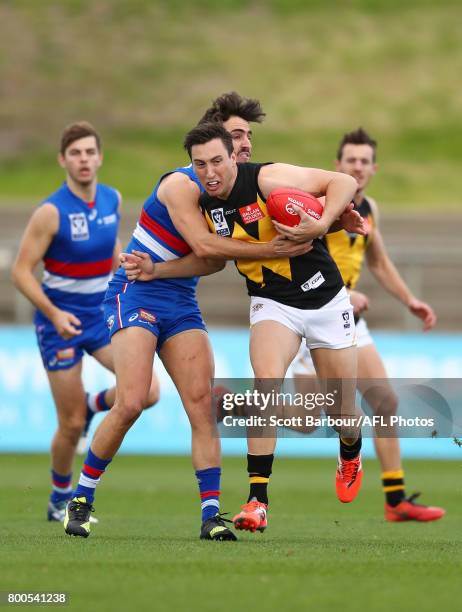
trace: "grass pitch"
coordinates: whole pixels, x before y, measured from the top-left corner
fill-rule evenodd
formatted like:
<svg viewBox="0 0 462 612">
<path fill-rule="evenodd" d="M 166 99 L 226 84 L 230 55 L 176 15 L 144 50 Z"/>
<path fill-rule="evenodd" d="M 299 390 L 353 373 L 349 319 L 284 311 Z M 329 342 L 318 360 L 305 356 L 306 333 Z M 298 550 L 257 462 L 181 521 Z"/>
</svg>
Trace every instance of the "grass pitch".
<svg viewBox="0 0 462 612">
<path fill-rule="evenodd" d="M 384 522 L 378 462 L 366 461 L 364 484 L 359 498 L 352 505 L 342 505 L 336 501 L 333 484 L 335 461 L 331 459 L 276 459 L 270 490 L 271 504 L 268 530 L 263 534 L 241 534 L 237 543 L 199 542 L 199 504 L 194 475 L 188 457 L 117 457 L 104 478 L 97 495 L 96 506 L 100 522 L 87 540 L 66 537 L 60 524 L 45 522 L 49 461 L 46 456 L 0 455 L 2 490 L 0 509 L 0 591 L 66 591 L 70 597 L 69 609 L 128 610 L 264 610 L 412 610 L 460 610 L 461 543 L 461 462 L 406 461 L 405 467 L 409 493 L 418 488 L 426 493 L 423 501 L 444 506 L 449 512 L 443 520 L 427 524 L 390 524 Z M 248 491 L 243 458 L 224 459 L 222 509 L 234 514 Z"/>
</svg>

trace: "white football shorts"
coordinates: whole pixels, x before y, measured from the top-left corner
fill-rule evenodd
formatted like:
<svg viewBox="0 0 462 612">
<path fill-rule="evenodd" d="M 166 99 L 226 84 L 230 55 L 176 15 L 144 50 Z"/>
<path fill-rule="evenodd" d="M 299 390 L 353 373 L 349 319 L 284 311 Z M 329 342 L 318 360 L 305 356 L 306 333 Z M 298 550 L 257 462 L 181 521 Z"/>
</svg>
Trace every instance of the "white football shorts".
<svg viewBox="0 0 462 612">
<path fill-rule="evenodd" d="M 340 349 L 350 347 L 356 344 L 355 326 L 353 312 L 348 293 L 344 286 L 337 295 L 329 302 L 319 309 L 307 310 L 288 306 L 267 298 L 252 296 L 250 306 L 250 325 L 252 326 L 259 322 L 269 320 L 276 321 L 284 325 L 306 340 L 306 346 L 310 349 L 321 348 Z"/>
<path fill-rule="evenodd" d="M 290 374 L 291 376 L 302 375 L 314 375 L 316 374 L 309 348 L 302 342 L 298 353 L 294 359 L 289 369 Z M 356 325 L 356 343 L 358 348 L 373 344 L 373 340 L 371 336 L 365 319 L 360 318 Z"/>
</svg>

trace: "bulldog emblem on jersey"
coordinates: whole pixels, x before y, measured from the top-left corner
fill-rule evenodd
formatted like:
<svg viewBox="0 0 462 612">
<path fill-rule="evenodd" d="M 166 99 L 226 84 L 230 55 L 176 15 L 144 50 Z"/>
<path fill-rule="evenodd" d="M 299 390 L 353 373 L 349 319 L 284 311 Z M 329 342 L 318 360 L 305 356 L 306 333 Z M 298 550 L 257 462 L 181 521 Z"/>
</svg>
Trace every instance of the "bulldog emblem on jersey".
<svg viewBox="0 0 462 612">
<path fill-rule="evenodd" d="M 71 239 L 75 241 L 89 240 L 89 229 L 87 219 L 85 213 L 74 213 L 68 215 L 70 223 Z"/>
</svg>

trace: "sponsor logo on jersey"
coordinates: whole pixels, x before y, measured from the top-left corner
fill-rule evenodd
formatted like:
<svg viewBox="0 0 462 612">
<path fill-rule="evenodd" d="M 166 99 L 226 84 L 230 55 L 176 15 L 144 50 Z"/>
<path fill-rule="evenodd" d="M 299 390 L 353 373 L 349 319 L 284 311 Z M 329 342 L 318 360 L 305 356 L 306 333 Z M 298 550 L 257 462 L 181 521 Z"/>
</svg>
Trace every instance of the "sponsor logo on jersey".
<svg viewBox="0 0 462 612">
<path fill-rule="evenodd" d="M 325 282 L 325 279 L 321 272 L 319 271 L 309 279 L 303 284 L 301 285 L 301 289 L 305 292 L 317 288 Z"/>
<path fill-rule="evenodd" d="M 88 214 L 88 220 L 91 221 L 95 220 L 97 216 L 98 212 L 96 208 L 93 208 Z M 97 221 L 100 222 L 100 220 Z"/>
<path fill-rule="evenodd" d="M 132 322 L 138 319 L 138 313 L 135 313 L 131 315 L 128 320 L 130 322 Z"/>
<path fill-rule="evenodd" d="M 153 323 L 157 322 L 157 317 L 153 314 L 142 309 L 140 309 L 139 312 L 139 318 L 142 320 L 152 324 Z"/>
<path fill-rule="evenodd" d="M 217 234 L 223 236 L 229 236 L 231 232 L 230 231 L 229 227 L 224 215 L 223 208 L 213 209 L 210 214 Z"/>
<path fill-rule="evenodd" d="M 69 217 L 71 233 L 71 239 L 75 241 L 89 240 L 89 231 L 87 219 L 85 213 L 73 213 L 68 215 Z"/>
<path fill-rule="evenodd" d="M 111 330 L 115 322 L 115 315 L 110 315 L 107 319 L 107 325 L 109 329 L 110 330 Z"/>
<path fill-rule="evenodd" d="M 244 223 L 247 224 L 259 221 L 260 219 L 264 218 L 264 215 L 258 204 L 259 203 L 255 203 L 250 205 L 239 208 L 239 213 Z"/>
<path fill-rule="evenodd" d="M 113 214 L 105 216 L 102 219 L 102 224 L 105 225 L 109 225 L 113 224 L 117 222 L 117 216 L 114 212 Z"/>
</svg>

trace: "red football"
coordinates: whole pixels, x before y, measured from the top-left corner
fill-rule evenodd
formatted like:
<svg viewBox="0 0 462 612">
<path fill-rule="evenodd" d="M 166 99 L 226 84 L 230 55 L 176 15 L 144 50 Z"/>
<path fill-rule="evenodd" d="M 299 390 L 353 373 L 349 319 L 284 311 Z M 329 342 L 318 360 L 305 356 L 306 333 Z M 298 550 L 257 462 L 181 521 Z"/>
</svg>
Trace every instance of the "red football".
<svg viewBox="0 0 462 612">
<path fill-rule="evenodd" d="M 291 204 L 295 204 L 303 208 L 306 213 L 316 219 L 320 219 L 323 213 L 323 206 L 319 200 L 311 194 L 295 188 L 276 188 L 269 195 L 266 202 L 268 212 L 271 217 L 282 224 L 289 226 L 297 226 L 301 219 Z"/>
</svg>

